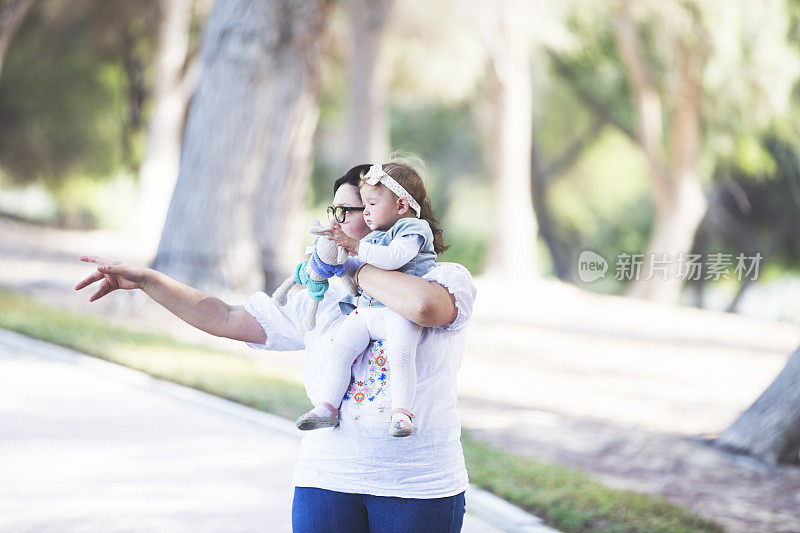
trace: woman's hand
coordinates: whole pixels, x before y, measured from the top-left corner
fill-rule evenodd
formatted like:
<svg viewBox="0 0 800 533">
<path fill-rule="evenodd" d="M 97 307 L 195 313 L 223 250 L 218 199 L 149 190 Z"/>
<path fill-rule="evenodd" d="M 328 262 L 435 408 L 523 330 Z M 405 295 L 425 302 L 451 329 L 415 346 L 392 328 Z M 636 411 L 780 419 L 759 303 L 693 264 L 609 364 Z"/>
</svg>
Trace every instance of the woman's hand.
<svg viewBox="0 0 800 533">
<path fill-rule="evenodd" d="M 117 289 L 132 289 L 143 288 L 148 269 L 140 266 L 127 264 L 106 258 L 94 256 L 80 256 L 80 260 L 98 265 L 97 270 L 85 278 L 75 286 L 75 290 L 79 290 L 100 280 L 104 280 L 95 293 L 90 297 L 89 302 L 94 301 Z"/>
<path fill-rule="evenodd" d="M 344 248 L 352 255 L 357 255 L 358 253 L 360 241 L 345 234 L 338 223 L 334 222 L 331 225 L 332 237 L 329 238 L 336 241 L 338 245 Z"/>
</svg>

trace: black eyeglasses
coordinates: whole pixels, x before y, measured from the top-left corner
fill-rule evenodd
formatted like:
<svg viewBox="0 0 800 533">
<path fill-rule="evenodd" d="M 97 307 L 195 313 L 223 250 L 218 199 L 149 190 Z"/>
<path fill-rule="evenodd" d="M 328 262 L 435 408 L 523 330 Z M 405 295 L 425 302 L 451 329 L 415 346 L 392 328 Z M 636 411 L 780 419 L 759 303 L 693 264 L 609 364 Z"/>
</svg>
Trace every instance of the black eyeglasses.
<svg viewBox="0 0 800 533">
<path fill-rule="evenodd" d="M 362 207 L 331 206 L 327 206 L 327 211 L 329 222 L 333 216 L 336 220 L 336 221 L 340 223 L 345 223 L 347 213 L 354 211 L 362 211 L 366 208 Z"/>
</svg>

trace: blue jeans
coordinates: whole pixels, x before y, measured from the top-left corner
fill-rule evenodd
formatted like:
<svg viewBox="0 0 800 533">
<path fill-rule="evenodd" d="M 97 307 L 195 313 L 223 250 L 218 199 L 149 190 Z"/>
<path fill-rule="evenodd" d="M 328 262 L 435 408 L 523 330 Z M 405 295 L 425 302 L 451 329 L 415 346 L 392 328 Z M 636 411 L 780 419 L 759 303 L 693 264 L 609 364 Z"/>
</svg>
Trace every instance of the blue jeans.
<svg viewBox="0 0 800 533">
<path fill-rule="evenodd" d="M 430 499 L 420 499 L 376 496 L 364 494 L 352 494 L 311 487 L 295 487 L 292 510 L 293 533 L 366 533 L 370 532 L 391 533 L 460 533 L 465 509 L 464 491 L 454 496 Z"/>
</svg>

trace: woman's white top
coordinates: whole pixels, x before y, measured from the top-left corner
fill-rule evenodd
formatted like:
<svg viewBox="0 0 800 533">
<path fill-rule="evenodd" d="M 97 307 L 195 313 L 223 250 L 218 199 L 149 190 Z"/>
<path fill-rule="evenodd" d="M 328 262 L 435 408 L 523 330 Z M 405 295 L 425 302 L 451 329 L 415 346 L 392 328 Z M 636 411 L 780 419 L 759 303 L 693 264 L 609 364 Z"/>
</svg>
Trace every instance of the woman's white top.
<svg viewBox="0 0 800 533">
<path fill-rule="evenodd" d="M 413 412 L 415 429 L 411 436 L 402 438 L 391 437 L 389 433 L 391 406 L 389 380 L 391 376 L 391 361 L 383 351 L 383 341 L 375 340 L 353 363 L 350 387 L 342 403 L 339 427 L 303 432 L 299 460 L 293 472 L 293 486 L 314 487 L 342 492 L 413 498 L 435 498 L 455 495 L 467 489 L 468 481 L 460 439 L 461 427 L 456 408 L 457 396 L 457 374 L 462 358 L 466 326 L 471 316 L 476 290 L 469 273 L 463 266 L 453 263 L 439 263 L 422 278 L 439 283 L 454 295 L 458 315 L 451 324 L 435 328 L 424 328 L 416 356 L 417 384 Z M 306 307 L 310 302 L 305 290 L 290 294 L 286 306 L 278 306 L 265 292 L 256 292 L 242 305 L 262 326 L 266 335 L 265 344 L 246 343 L 250 348 L 276 350 L 305 350 L 304 383 L 311 406 L 319 396 L 326 355 L 349 307 L 338 302 L 347 295 L 342 284 L 334 284 L 328 290 L 318 307 L 316 327 L 309 331 L 303 325 Z"/>
</svg>

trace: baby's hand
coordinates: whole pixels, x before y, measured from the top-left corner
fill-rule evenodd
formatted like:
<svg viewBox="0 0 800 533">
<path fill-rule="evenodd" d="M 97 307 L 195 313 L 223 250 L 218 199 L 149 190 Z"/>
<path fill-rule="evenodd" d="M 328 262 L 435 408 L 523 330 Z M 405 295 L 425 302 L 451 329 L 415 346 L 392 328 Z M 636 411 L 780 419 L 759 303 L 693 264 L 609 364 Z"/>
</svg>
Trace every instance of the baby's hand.
<svg viewBox="0 0 800 533">
<path fill-rule="evenodd" d="M 342 230 L 340 225 L 334 222 L 331 226 L 332 236 L 328 238 L 336 241 L 338 245 L 344 248 L 352 255 L 358 255 L 360 240 L 347 236 Z"/>
</svg>

